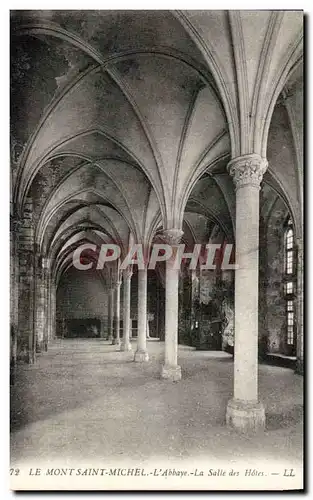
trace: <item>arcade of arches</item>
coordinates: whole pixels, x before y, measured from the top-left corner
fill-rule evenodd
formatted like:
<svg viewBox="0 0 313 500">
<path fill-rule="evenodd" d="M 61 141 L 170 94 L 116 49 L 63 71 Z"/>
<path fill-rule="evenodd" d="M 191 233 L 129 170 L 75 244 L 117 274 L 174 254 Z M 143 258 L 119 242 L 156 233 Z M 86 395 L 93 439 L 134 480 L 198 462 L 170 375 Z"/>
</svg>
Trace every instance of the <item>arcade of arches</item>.
<svg viewBox="0 0 313 500">
<path fill-rule="evenodd" d="M 11 20 L 11 358 L 12 383 L 25 363 L 35 366 L 56 346 L 89 341 L 110 346 L 117 360 L 126 350 L 134 360 L 134 368 L 152 363 L 150 352 L 159 341 L 160 357 L 159 378 L 184 384 L 184 356 L 180 365 L 179 346 L 188 346 L 196 351 L 225 351 L 233 364 L 233 394 L 224 407 L 228 427 L 243 430 L 257 430 L 266 426 L 266 410 L 258 395 L 258 366 L 263 363 L 284 364 L 300 375 L 303 369 L 303 58 L 303 12 L 296 11 L 44 11 L 12 11 Z M 119 244 L 122 257 L 134 241 L 148 247 L 159 241 L 191 248 L 195 243 L 234 244 L 238 270 L 189 270 L 187 265 L 177 272 L 164 262 L 154 270 L 138 270 L 136 265 L 120 272 L 118 260 L 106 263 L 102 269 L 96 269 L 93 252 L 85 254 L 83 261 L 94 265 L 86 272 L 73 267 L 73 252 L 81 245 Z"/>
</svg>

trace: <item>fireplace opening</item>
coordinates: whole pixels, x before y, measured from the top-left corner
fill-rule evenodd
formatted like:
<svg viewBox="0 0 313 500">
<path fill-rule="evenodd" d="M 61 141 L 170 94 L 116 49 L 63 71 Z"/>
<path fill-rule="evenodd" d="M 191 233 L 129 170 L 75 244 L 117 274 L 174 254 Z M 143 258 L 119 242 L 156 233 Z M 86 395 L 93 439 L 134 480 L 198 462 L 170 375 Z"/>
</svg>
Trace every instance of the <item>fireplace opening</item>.
<svg viewBox="0 0 313 500">
<path fill-rule="evenodd" d="M 64 335 L 65 338 L 99 338 L 101 329 L 101 321 L 96 318 L 84 318 L 80 319 L 74 319 L 66 320 L 65 324 Z"/>
</svg>

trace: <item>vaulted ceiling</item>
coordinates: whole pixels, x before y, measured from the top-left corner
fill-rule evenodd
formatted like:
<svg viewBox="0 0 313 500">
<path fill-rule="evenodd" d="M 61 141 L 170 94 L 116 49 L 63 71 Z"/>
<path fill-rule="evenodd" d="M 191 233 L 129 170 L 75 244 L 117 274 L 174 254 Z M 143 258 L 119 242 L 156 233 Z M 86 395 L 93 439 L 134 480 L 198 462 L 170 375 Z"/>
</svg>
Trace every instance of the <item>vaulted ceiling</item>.
<svg viewBox="0 0 313 500">
<path fill-rule="evenodd" d="M 22 214 L 26 198 L 32 199 L 37 242 L 45 253 L 56 256 L 62 269 L 76 243 L 93 239 L 118 242 L 126 250 L 130 236 L 138 241 L 151 240 L 156 229 L 182 226 L 185 213 L 185 229 L 195 227 L 195 213 L 218 225 L 230 239 L 233 235 L 235 198 L 233 185 L 225 169 L 229 158 L 254 151 L 269 158 L 269 168 L 265 180 L 289 205 L 296 215 L 301 204 L 302 126 L 302 12 L 285 11 L 41 11 L 12 11 L 11 29 L 11 122 L 12 197 L 15 208 Z"/>
</svg>

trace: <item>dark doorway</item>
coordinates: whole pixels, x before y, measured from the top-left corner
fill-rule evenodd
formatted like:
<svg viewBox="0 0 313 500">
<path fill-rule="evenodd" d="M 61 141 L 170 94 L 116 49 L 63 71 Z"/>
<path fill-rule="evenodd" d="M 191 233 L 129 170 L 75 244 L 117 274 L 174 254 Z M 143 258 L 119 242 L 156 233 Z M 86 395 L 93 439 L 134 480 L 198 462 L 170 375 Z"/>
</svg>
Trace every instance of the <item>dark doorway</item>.
<svg viewBox="0 0 313 500">
<path fill-rule="evenodd" d="M 67 320 L 66 325 L 67 326 L 64 337 L 68 338 L 99 338 L 100 336 L 101 323 L 99 319 L 94 318 L 74 319 Z"/>
<path fill-rule="evenodd" d="M 199 340 L 198 349 L 209 350 L 222 350 L 222 320 L 219 307 L 215 303 L 214 301 L 211 301 L 207 304 L 201 304 L 200 309 L 200 317 Z"/>
</svg>

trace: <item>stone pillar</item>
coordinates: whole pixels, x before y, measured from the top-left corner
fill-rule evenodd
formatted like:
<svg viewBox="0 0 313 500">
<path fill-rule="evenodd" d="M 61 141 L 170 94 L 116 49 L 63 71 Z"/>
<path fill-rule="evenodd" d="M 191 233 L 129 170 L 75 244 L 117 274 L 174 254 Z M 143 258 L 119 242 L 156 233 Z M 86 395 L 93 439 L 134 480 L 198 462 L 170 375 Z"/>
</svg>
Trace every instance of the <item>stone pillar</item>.
<svg viewBox="0 0 313 500">
<path fill-rule="evenodd" d="M 177 381 L 181 379 L 181 367 L 177 364 L 178 342 L 178 295 L 179 269 L 174 267 L 175 255 L 173 255 L 172 258 L 166 261 L 165 292 L 165 360 L 161 372 L 161 377 L 173 381 Z M 176 229 L 171 229 L 163 232 L 163 239 L 165 243 L 172 246 L 173 254 L 175 253 L 175 248 L 179 243 L 183 234 L 183 231 Z"/>
<path fill-rule="evenodd" d="M 29 261 L 31 263 L 29 267 L 29 277 L 31 277 L 31 281 L 28 285 L 29 299 L 27 306 L 29 309 L 29 313 L 28 318 L 25 313 L 26 319 L 26 325 L 28 325 L 28 362 L 30 364 L 34 364 L 36 360 L 36 332 L 34 327 L 35 323 L 35 288 L 34 277 L 35 259 L 34 252 L 29 252 L 25 260 Z M 22 308 L 19 307 L 19 311 L 22 312 Z M 23 256 L 26 256 L 26 251 Z M 24 301 L 24 308 L 25 306 L 25 299 Z M 22 296 L 22 289 L 21 294 Z M 23 316 L 22 318 L 23 322 Z"/>
<path fill-rule="evenodd" d="M 112 340 L 113 345 L 116 345 L 118 351 L 119 351 L 121 346 L 120 329 L 120 325 L 121 303 L 121 286 L 122 282 L 119 278 L 115 284 L 115 302 L 114 321 L 114 325 L 113 342 Z"/>
<path fill-rule="evenodd" d="M 51 340 L 55 339 L 56 335 L 56 288 L 51 277 L 50 286 L 50 302 L 51 306 L 50 307 L 51 320 L 50 331 L 50 340 Z"/>
<path fill-rule="evenodd" d="M 31 364 L 35 362 L 35 351 L 36 344 L 35 340 L 34 323 L 35 318 L 34 313 L 34 300 L 35 296 L 34 283 L 35 254 L 34 241 L 34 226 L 32 218 L 32 203 L 31 199 L 27 198 L 25 204 L 23 215 L 20 220 L 18 247 L 18 266 L 19 272 L 18 277 L 19 281 L 18 288 L 18 327 L 17 354 L 18 360 L 23 360 Z"/>
<path fill-rule="evenodd" d="M 52 305 L 51 296 L 51 279 L 50 272 L 47 278 L 47 332 L 48 344 L 50 343 L 51 339 L 51 334 L 52 316 L 51 309 Z"/>
<path fill-rule="evenodd" d="M 229 401 L 226 414 L 226 424 L 243 432 L 262 430 L 265 425 L 265 409 L 258 399 L 258 289 L 259 267 L 258 263 L 259 251 L 259 198 L 260 184 L 267 167 L 267 161 L 256 154 L 251 154 L 236 158 L 229 163 L 228 168 L 230 174 L 233 178 L 236 189 L 236 261 L 238 268 L 235 273 L 235 335 L 234 358 L 234 398 Z"/>
<path fill-rule="evenodd" d="M 121 281 L 118 277 L 118 279 L 115 285 L 115 304 L 114 325 L 114 330 L 115 330 L 112 343 L 117 346 L 117 350 L 120 350 L 121 341 L 120 340 L 120 295 Z"/>
<path fill-rule="evenodd" d="M 105 328 L 105 319 L 104 317 L 100 317 L 99 319 L 100 323 L 100 327 L 99 336 L 101 339 L 105 339 L 106 335 Z"/>
<path fill-rule="evenodd" d="M 108 327 L 109 331 L 108 340 L 109 342 L 113 342 L 114 326 L 114 288 L 112 284 L 111 284 L 109 292 L 109 314 Z"/>
<path fill-rule="evenodd" d="M 34 307 L 35 311 L 34 316 L 34 330 L 36 345 L 36 353 L 46 350 L 47 339 L 46 322 L 46 284 L 47 286 L 46 280 L 47 276 L 46 269 L 46 259 L 41 256 L 40 253 L 36 253 L 35 258 L 34 281 L 35 279 L 35 290 Z"/>
<path fill-rule="evenodd" d="M 123 338 L 121 348 L 122 351 L 131 351 L 132 349 L 130 341 L 130 309 L 131 287 L 131 283 L 132 271 L 129 267 L 123 271 L 123 282 L 124 280 L 123 291 L 124 295 L 123 306 L 124 310 L 123 315 Z"/>
<path fill-rule="evenodd" d="M 138 324 L 137 337 L 137 348 L 134 359 L 135 362 L 143 362 L 149 360 L 149 356 L 146 347 L 146 334 L 147 312 L 147 270 L 146 268 L 143 270 L 138 269 L 138 311 L 137 320 Z"/>
<path fill-rule="evenodd" d="M 198 268 L 191 271 L 191 288 L 192 286 L 191 295 L 191 345 L 194 347 L 199 347 L 199 341 L 200 319 L 200 269 Z"/>
<path fill-rule="evenodd" d="M 132 318 L 130 318 L 130 322 L 129 333 L 130 340 L 132 337 Z"/>
<path fill-rule="evenodd" d="M 297 243 L 297 303 L 296 307 L 297 319 L 297 329 L 296 348 L 297 354 L 296 369 L 296 373 L 303 375 L 304 369 L 303 363 L 304 355 L 303 342 L 304 344 L 303 331 L 303 246 L 302 239 L 298 238 Z"/>
<path fill-rule="evenodd" d="M 104 338 L 108 341 L 110 337 L 110 304 L 111 296 L 110 287 L 106 287 L 108 299 L 107 302 L 107 311 L 105 327 L 105 331 Z"/>
<path fill-rule="evenodd" d="M 49 332 L 48 333 L 49 325 L 48 319 L 49 313 L 48 315 L 49 307 L 49 298 L 48 294 L 49 290 L 49 262 L 48 258 L 44 258 L 42 263 L 43 269 L 43 290 L 44 306 L 43 311 L 44 309 L 43 328 L 43 336 L 44 344 L 43 346 L 45 351 L 48 351 Z"/>
<path fill-rule="evenodd" d="M 10 221 L 10 382 L 14 385 L 16 377 L 17 354 L 18 348 L 18 313 L 19 291 L 19 270 L 18 245 L 20 221 L 17 216 L 11 216 Z"/>
</svg>

